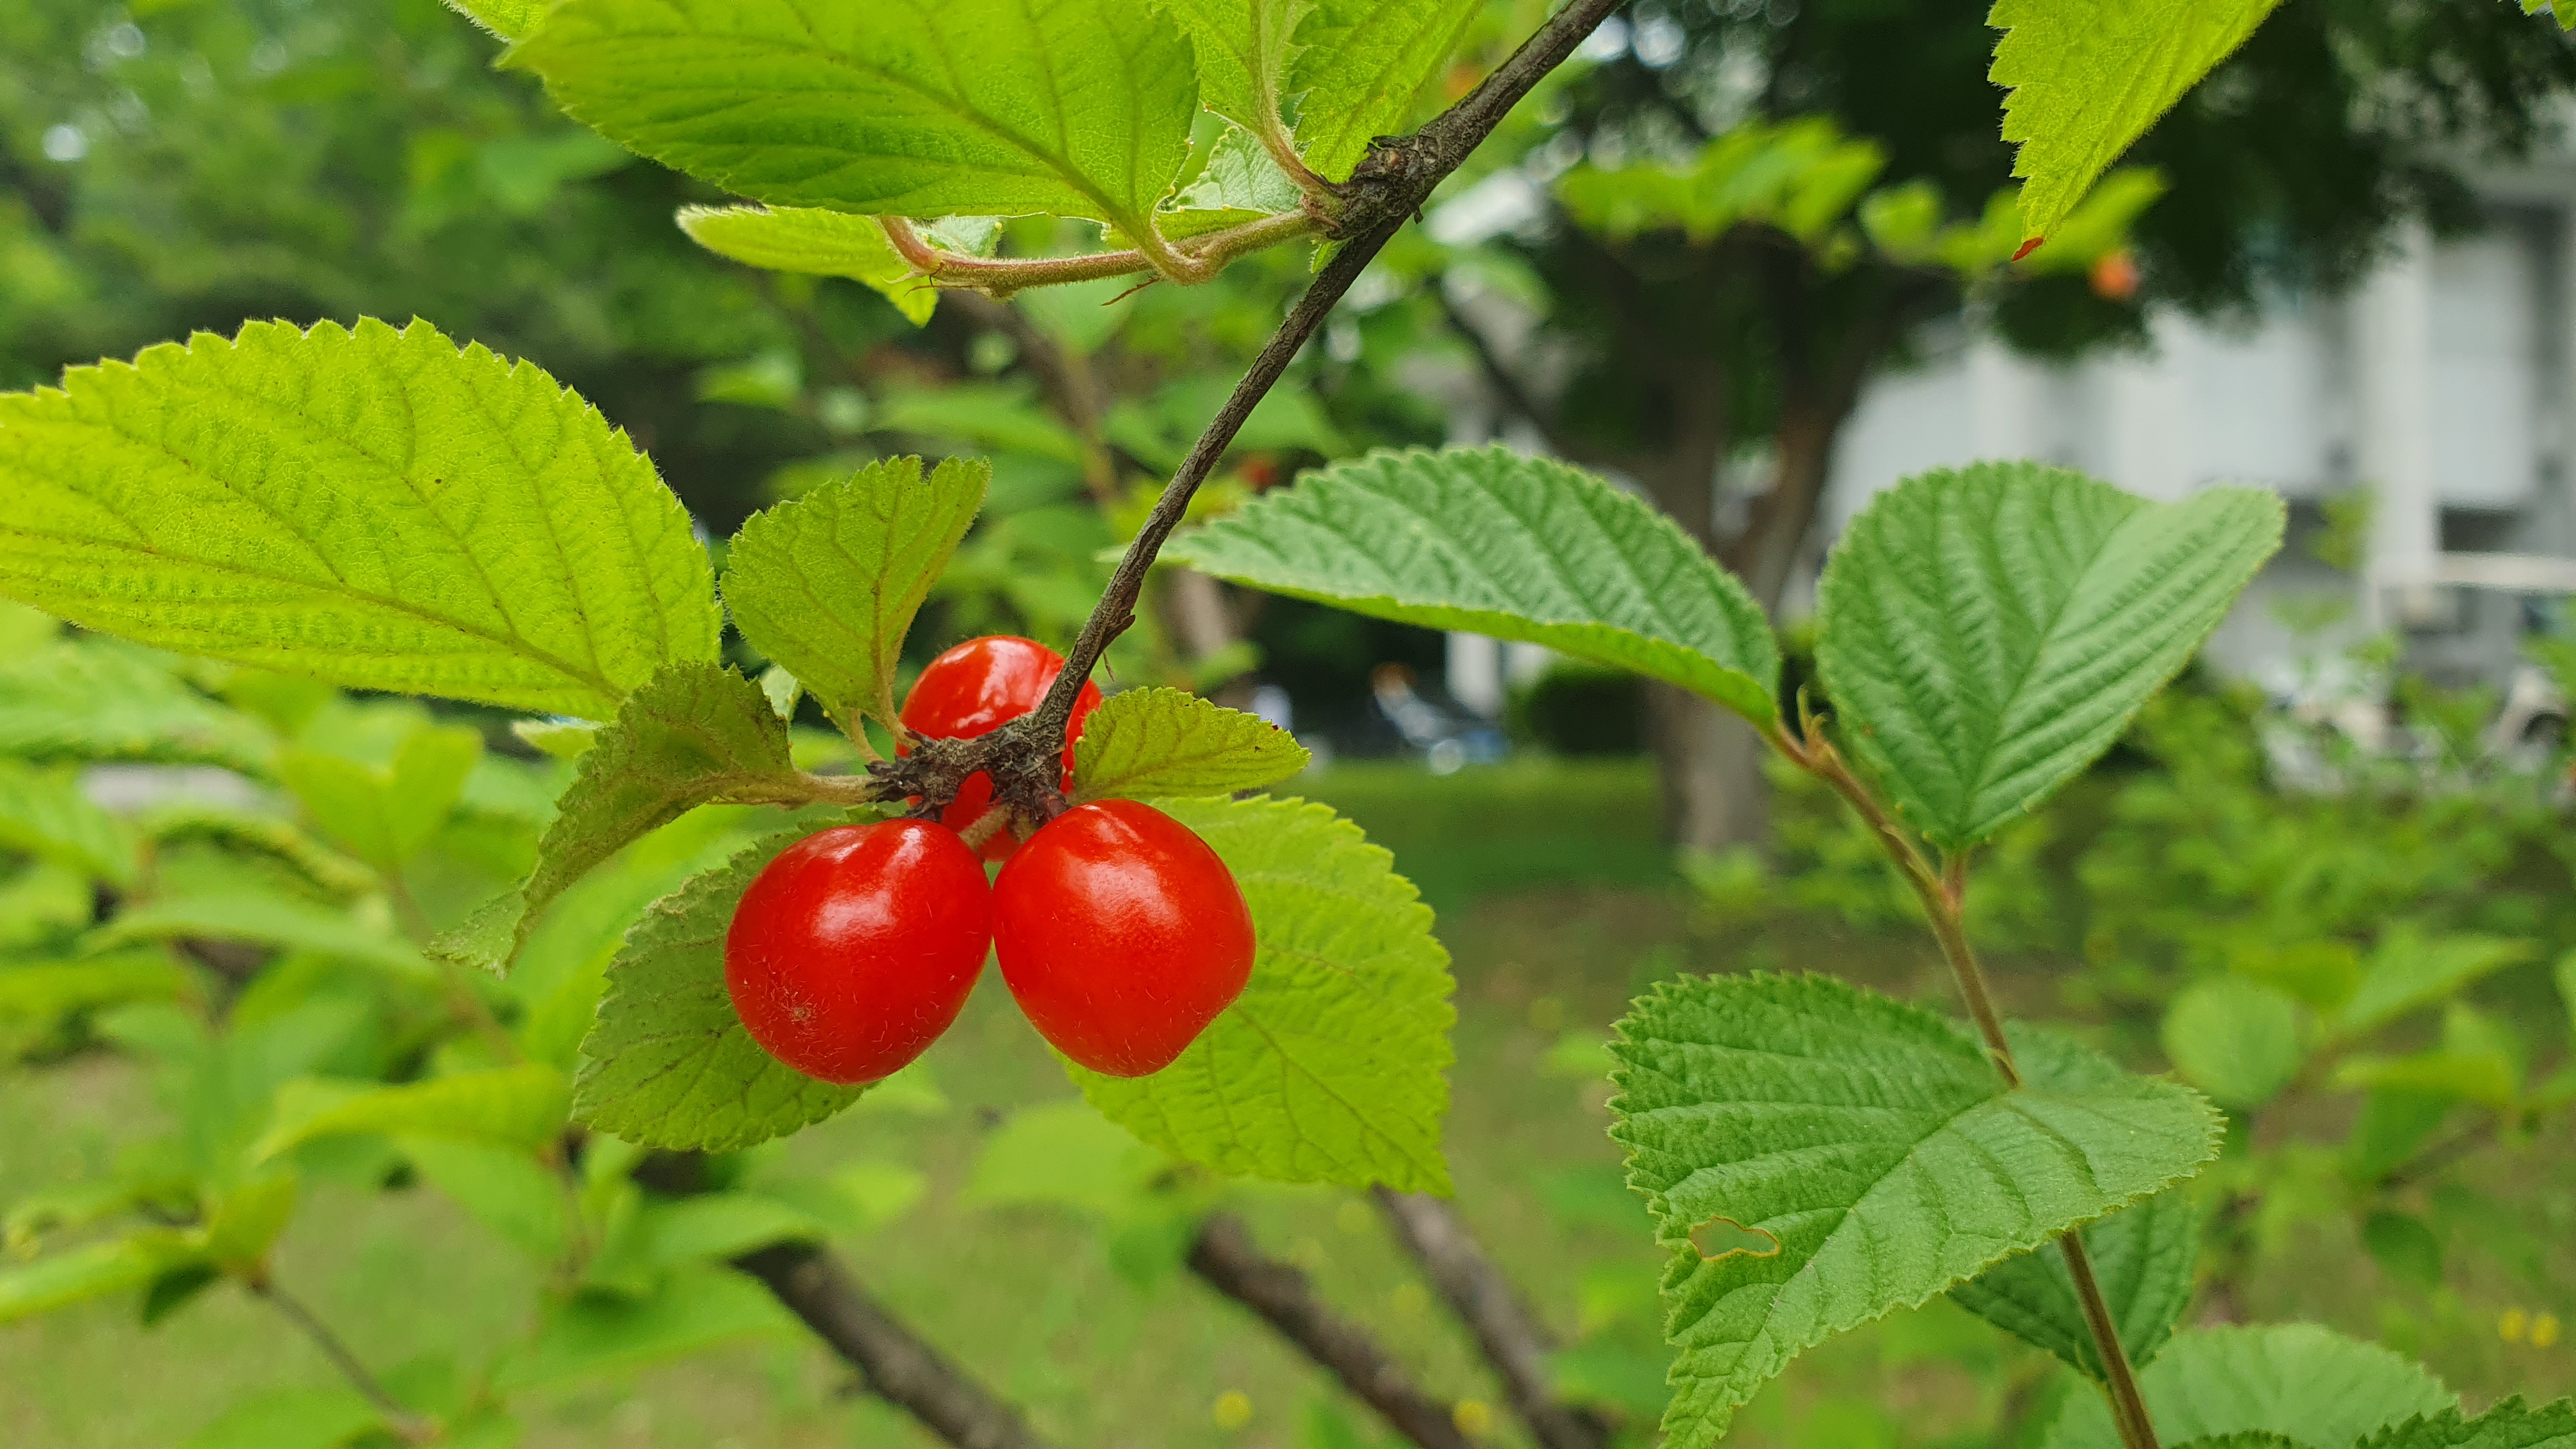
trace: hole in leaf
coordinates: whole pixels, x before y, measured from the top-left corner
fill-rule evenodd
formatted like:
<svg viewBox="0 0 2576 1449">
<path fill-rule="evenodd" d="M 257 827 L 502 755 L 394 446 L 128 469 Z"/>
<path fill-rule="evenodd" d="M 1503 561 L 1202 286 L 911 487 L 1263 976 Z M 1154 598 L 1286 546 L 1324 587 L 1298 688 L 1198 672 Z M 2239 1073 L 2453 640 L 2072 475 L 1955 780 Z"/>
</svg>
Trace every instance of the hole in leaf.
<svg viewBox="0 0 2576 1449">
<path fill-rule="evenodd" d="M 1696 1226 L 1690 1232 L 1690 1242 L 1705 1262 L 1740 1254 L 1761 1257 L 1775 1256 L 1781 1249 L 1781 1242 L 1777 1237 L 1761 1229 L 1748 1227 L 1720 1215 Z"/>
</svg>

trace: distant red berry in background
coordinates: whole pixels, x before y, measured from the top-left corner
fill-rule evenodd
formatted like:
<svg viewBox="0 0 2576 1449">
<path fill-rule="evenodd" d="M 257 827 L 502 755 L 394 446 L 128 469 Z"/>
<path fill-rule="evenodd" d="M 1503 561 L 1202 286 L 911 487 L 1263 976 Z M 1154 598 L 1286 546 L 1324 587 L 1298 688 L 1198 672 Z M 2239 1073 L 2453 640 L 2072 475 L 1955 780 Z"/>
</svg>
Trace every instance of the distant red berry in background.
<svg viewBox="0 0 2576 1449">
<path fill-rule="evenodd" d="M 1042 644 L 1015 636 L 985 636 L 957 645 L 936 658 L 921 674 L 901 707 L 900 720 L 914 734 L 930 738 L 974 738 L 1034 711 L 1065 665 L 1062 657 Z M 942 823 L 960 832 L 975 822 L 992 804 L 993 784 L 989 774 L 979 772 L 966 778 L 955 799 L 941 814 Z M 1063 758 L 1066 784 L 1070 786 L 1076 741 L 1090 712 L 1103 701 L 1100 689 L 1086 680 L 1072 711 Z M 983 855 L 992 861 L 1008 858 L 1019 842 L 1005 829 L 984 842 Z"/>
<path fill-rule="evenodd" d="M 823 830 L 781 851 L 757 876 L 738 905 L 725 942 L 725 973 L 729 996 L 752 1037 L 775 1058 L 806 1075 L 845 1085 L 877 1081 L 914 1060 L 953 1023 L 981 972 L 991 939 L 991 895 L 983 867 L 954 831 L 925 821 L 896 820 Z"/>
<path fill-rule="evenodd" d="M 2137 296 L 2141 285 L 2141 274 L 2132 254 L 2124 248 L 2104 254 L 2093 263 L 2088 272 L 2088 279 L 2095 294 L 2105 300 L 2117 303 L 2128 303 Z"/>
<path fill-rule="evenodd" d="M 1039 830 L 1004 867 L 994 885 L 995 942 L 1000 968 L 1015 999 L 1042 1035 L 1068 1057 L 1090 1069 L 1117 1076 L 1144 1076 L 1169 1064 L 1243 991 L 1253 965 L 1255 945 L 1250 913 L 1233 876 L 1215 852 L 1178 820 L 1139 802 L 1111 800 L 1074 807 Z"/>
</svg>

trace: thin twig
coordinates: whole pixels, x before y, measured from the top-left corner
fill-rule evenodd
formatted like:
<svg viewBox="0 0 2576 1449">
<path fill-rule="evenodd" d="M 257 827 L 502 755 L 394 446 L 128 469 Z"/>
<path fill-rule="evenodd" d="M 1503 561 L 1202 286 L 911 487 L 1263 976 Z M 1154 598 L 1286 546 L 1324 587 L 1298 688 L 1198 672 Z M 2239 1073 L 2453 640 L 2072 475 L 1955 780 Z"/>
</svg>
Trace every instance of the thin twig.
<svg viewBox="0 0 2576 1449">
<path fill-rule="evenodd" d="M 1454 1407 L 1430 1396 L 1360 1325 L 1338 1315 L 1317 1299 L 1301 1270 L 1261 1254 L 1241 1220 L 1225 1212 L 1208 1217 L 1192 1244 L 1187 1262 L 1192 1271 L 1222 1294 L 1254 1312 L 1377 1411 L 1391 1427 L 1422 1449 L 1473 1449 L 1458 1425 Z"/>
<path fill-rule="evenodd" d="M 868 1389 L 911 1414 L 923 1426 L 956 1449 L 1049 1449 L 1017 1412 L 935 1348 L 915 1336 L 852 1277 L 826 1249 L 810 1243 L 786 1243 L 759 1249 L 735 1259 L 734 1267 L 762 1281 L 777 1298 L 860 1373 Z"/>
<path fill-rule="evenodd" d="M 250 1292 L 271 1304 L 321 1350 L 352 1387 L 382 1415 L 388 1429 L 409 1444 L 435 1443 L 442 1435 L 437 1421 L 404 1407 L 315 1312 L 279 1287 L 272 1278 L 263 1273 L 245 1280 Z"/>
<path fill-rule="evenodd" d="M 1398 1193 L 1380 1186 L 1373 1192 L 1382 1212 L 1455 1315 L 1466 1325 L 1503 1384 L 1509 1402 L 1541 1449 L 1604 1449 L 1610 1442 L 1610 1426 L 1591 1413 L 1557 1401 L 1549 1383 L 1544 1356 L 1555 1344 L 1448 1203 L 1426 1195 Z"/>
</svg>

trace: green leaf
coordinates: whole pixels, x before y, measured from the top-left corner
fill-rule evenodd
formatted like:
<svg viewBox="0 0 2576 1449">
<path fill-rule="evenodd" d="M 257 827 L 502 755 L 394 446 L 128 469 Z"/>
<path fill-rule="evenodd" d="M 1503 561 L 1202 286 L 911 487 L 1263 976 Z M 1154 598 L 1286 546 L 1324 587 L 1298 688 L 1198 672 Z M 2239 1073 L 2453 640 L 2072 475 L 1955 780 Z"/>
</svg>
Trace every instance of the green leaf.
<svg viewBox="0 0 2576 1449">
<path fill-rule="evenodd" d="M 493 1387 L 508 1394 L 633 1369 L 750 1335 L 795 1334 L 798 1321 L 758 1283 L 728 1269 L 698 1269 L 671 1274 L 646 1299 L 628 1300 L 597 1294 L 580 1295 L 556 1304 L 546 1313 L 532 1342 L 499 1365 Z"/>
<path fill-rule="evenodd" d="M 2203 1215 L 2186 1190 L 2171 1187 L 2081 1229 L 2096 1276 L 2132 1366 L 2143 1367 L 2159 1354 L 2191 1299 Z M 2061 1247 L 2053 1242 L 2005 1260 L 1949 1292 L 1951 1299 L 2099 1382 L 2106 1377 Z"/>
<path fill-rule="evenodd" d="M 137 867 L 137 843 L 131 827 L 84 796 L 76 775 L 66 770 L 42 770 L 0 755 L 0 850 L 32 855 L 120 888 L 131 888 Z"/>
<path fill-rule="evenodd" d="M 186 969 L 161 950 L 145 950 L 115 953 L 66 961 L 0 966 L 0 1023 L 31 1023 L 44 1030 L 77 1012 L 134 1001 L 165 1000 L 189 996 L 196 988 Z"/>
<path fill-rule="evenodd" d="M 1304 93 L 1296 138 L 1309 168 L 1330 180 L 1346 180 L 1375 137 L 1405 131 L 1420 92 L 1437 78 L 1467 29 L 1484 8 L 1481 0 L 1319 0 L 1294 37 L 1302 48 L 1293 68 L 1291 90 Z"/>
<path fill-rule="evenodd" d="M 919 217 L 1057 214 L 1137 228 L 1162 199 L 1185 156 L 1197 95 L 1189 45 L 1146 5 L 1127 0 L 891 0 L 857 6 L 821 0 L 566 0 L 511 55 L 511 63 L 534 69 L 569 114 L 643 154 L 755 200 L 865 214 Z"/>
<path fill-rule="evenodd" d="M 2443 1251 L 2440 1239 L 2422 1219 L 2407 1213 L 2383 1209 L 2371 1212 L 2361 1224 L 2361 1238 L 2365 1249 L 2378 1265 L 2396 1279 L 2427 1291 L 2438 1287 L 2442 1279 Z"/>
<path fill-rule="evenodd" d="M 1206 108 L 1257 134 L 1280 127 L 1283 88 L 1299 25 L 1316 0 L 1154 0 L 1158 7 L 1187 35 L 1195 51 L 1200 101 Z"/>
<path fill-rule="evenodd" d="M 760 792 L 793 777 L 788 730 L 757 686 L 729 666 L 698 664 L 668 669 L 634 692 L 577 763 L 576 774 L 539 842 L 538 861 L 527 883 L 482 906 L 466 923 L 431 943 L 435 955 L 497 971 L 506 971 L 546 905 L 619 849 L 701 804 Z"/>
<path fill-rule="evenodd" d="M 2020 145 L 2012 174 L 2024 180 L 2020 206 L 2024 237 L 2048 237 L 2112 163 L 2197 82 L 2248 38 L 2280 0 L 2162 0 L 2144 5 L 2104 7 L 2081 0 L 1995 0 L 1986 24 L 2008 33 L 1998 42 L 1988 80 L 2009 92 L 2004 104 L 2003 139 Z"/>
<path fill-rule="evenodd" d="M 319 953 L 420 982 L 434 981 L 437 969 L 398 934 L 285 895 L 235 892 L 219 895 L 163 897 L 122 911 L 88 938 L 89 946 L 102 949 L 146 941 L 213 940 L 242 942 Z"/>
<path fill-rule="evenodd" d="M 845 478 L 756 514 L 743 525 L 730 546 L 722 594 L 736 626 L 753 646 L 789 672 L 844 721 L 858 712 L 889 713 L 895 669 L 912 620 L 984 502 L 992 467 L 981 460 L 946 459 L 924 478 L 921 458 L 909 457 L 874 461 Z"/>
<path fill-rule="evenodd" d="M 629 1141 L 674 1150 L 733 1151 L 820 1121 L 850 1105 L 865 1090 L 811 1079 L 776 1061 L 752 1040 L 733 1009 L 724 980 L 723 942 L 741 895 L 771 858 L 806 832 L 777 833 L 743 850 L 722 868 L 701 874 L 653 907 L 632 929 L 609 969 L 610 985 L 583 1045 L 573 1111 L 579 1121 Z"/>
<path fill-rule="evenodd" d="M 2224 1106 L 2249 1110 L 2267 1102 L 2295 1078 L 2305 1058 L 2297 1005 L 2289 996 L 2257 983 L 2232 977 L 2200 982 L 2184 990 L 2169 1006 L 2160 1032 L 2164 1050 L 2180 1075 Z"/>
<path fill-rule="evenodd" d="M 394 870 L 417 854 L 448 820 L 484 750 L 479 732 L 467 726 L 425 726 L 405 738 L 386 769 L 307 747 L 282 750 L 275 766 L 280 780 L 302 801 L 323 834 L 379 870 Z"/>
<path fill-rule="evenodd" d="M 1449 1030 L 1454 1020 L 1447 953 L 1431 934 L 1432 914 L 1386 852 L 1323 805 L 1265 799 L 1162 800 L 1157 805 L 1207 841 L 1234 874 L 1252 914 L 1258 953 L 1247 990 L 1173 1064 L 1147 1078 L 1114 1078 L 1067 1066 L 1092 1106 L 1151 1145 L 1226 1174 L 1446 1192 L 1450 1181 L 1439 1141 L 1448 1103 Z"/>
<path fill-rule="evenodd" d="M 817 208 L 738 206 L 686 206 L 676 214 L 677 225 L 699 245 L 735 261 L 768 270 L 849 278 L 881 294 L 917 327 L 926 323 L 936 307 L 937 292 L 894 248 L 877 219 Z"/>
<path fill-rule="evenodd" d="M 2576 1400 L 2562 1400 L 2533 1409 L 2517 1396 L 2470 1420 L 2455 1409 L 2413 1420 L 2372 1437 L 2355 1449 L 2576 1449 Z"/>
<path fill-rule="evenodd" d="M 1308 474 L 1293 487 L 1271 490 L 1235 514 L 1173 539 L 1161 557 L 1241 584 L 1339 606 L 1372 617 L 1534 643 L 1693 689 L 1765 727 L 1776 717 L 1777 648 L 1760 607 L 1667 517 L 1637 497 L 1570 466 L 1492 447 L 1378 453 Z"/>
<path fill-rule="evenodd" d="M 1080 800 L 1219 795 L 1268 787 L 1303 770 L 1312 756 L 1287 732 L 1254 715 L 1232 710 L 1177 689 L 1154 688 L 1123 691 L 1110 697 L 1088 717 L 1075 748 L 1075 789 Z"/>
<path fill-rule="evenodd" d="M 264 1393 L 233 1405 L 187 1441 L 186 1449 L 334 1449 L 381 1425 L 381 1415 L 363 1396 L 351 1389 L 291 1389 Z"/>
<path fill-rule="evenodd" d="M 2331 1035 L 2348 1038 L 2365 1033 L 2421 1007 L 2445 1001 L 2494 971 L 2530 960 L 2537 954 L 2534 941 L 2459 932 L 2428 939 L 2412 928 L 2391 929 L 2372 952 L 2357 990 L 2327 1023 Z"/>
<path fill-rule="evenodd" d="M 1970 847 L 2037 804 L 2108 748 L 2147 699 L 2187 663 L 2282 537 L 2285 507 L 2270 491 L 2210 488 L 2179 504 L 2155 505 L 2068 470 L 2030 463 L 1983 463 L 1916 475 L 1877 497 L 1842 535 L 1820 581 L 1818 667 L 1847 739 L 1877 772 L 1910 822 L 1944 851 Z"/>
<path fill-rule="evenodd" d="M 2240 1433 L 2193 1440 L 2179 1449 L 2298 1449 L 2296 1442 L 2283 1436 L 2261 1431 Z"/>
<path fill-rule="evenodd" d="M 539 719 L 520 719 L 510 723 L 513 735 L 544 754 L 557 759 L 578 760 L 595 742 L 601 726 L 593 722 Z"/>
<path fill-rule="evenodd" d="M 1663 1422 L 1669 1446 L 1694 1449 L 1716 1442 L 1737 1409 L 1796 1353 L 1898 1307 L 1918 1304 L 1995 1264 L 2188 1176 L 2215 1155 L 2220 1123 L 2206 1102 L 2179 1085 L 2138 1077 L 2056 1035 L 2016 1030 L 2012 1041 L 2029 1085 L 2007 1092 L 1974 1035 L 1946 1019 L 1826 977 L 1757 975 L 1668 981 L 1619 1023 L 1613 1137 L 1626 1147 L 1630 1186 L 1644 1194 L 1671 1259 L 1664 1278 L 1675 1395 Z M 1722 1228 L 1772 1245 L 1710 1252 Z"/>
<path fill-rule="evenodd" d="M 553 0 L 445 0 L 451 8 L 502 40 L 515 42 L 537 26 L 551 6 Z"/>
<path fill-rule="evenodd" d="M 212 701 L 174 676 L 166 666 L 144 652 L 101 640 L 52 644 L 20 657 L 0 662 L 0 752 L 43 760 L 130 760 L 218 765 L 255 776 L 265 775 L 274 746 L 270 734 L 255 719 Z"/>
<path fill-rule="evenodd" d="M 2138 1383 L 2159 1435 L 2174 1442 L 2252 1432 L 2277 1433 L 2301 1449 L 2347 1449 L 2363 1436 L 2415 1416 L 2451 1408 L 2455 1397 L 2424 1368 L 2386 1349 L 2348 1338 L 2310 1323 L 2193 1330 L 2178 1334 L 2155 1364 L 2141 1372 Z M 2071 1396 L 2045 1441 L 2045 1449 L 2118 1449 L 2121 1441 L 2099 1394 Z"/>
<path fill-rule="evenodd" d="M 1068 1207 L 1113 1220 L 1134 1210 L 1169 1161 L 1080 1099 L 1021 1108 L 985 1139 L 959 1200 L 974 1206 L 1033 1204 Z"/>
<path fill-rule="evenodd" d="M 828 1236 L 830 1225 L 800 1207 L 759 1193 L 728 1192 L 697 1195 L 667 1202 L 645 1202 L 612 1236 L 588 1269 L 590 1278 L 603 1286 L 629 1282 L 649 1285 L 670 1269 L 724 1261 L 765 1246 L 792 1241 L 818 1241 Z"/>
<path fill-rule="evenodd" d="M 154 1230 L 89 1244 L 19 1265 L 0 1266 L 0 1325 L 83 1301 L 142 1288 L 164 1272 L 203 1256 L 185 1235 L 172 1231 Z"/>
<path fill-rule="evenodd" d="M 61 389 L 0 396 L 0 489 L 14 504 L 0 523 L 0 590 L 65 619 L 150 644 L 320 677 L 347 686 L 428 694 L 603 719 L 624 694 L 668 663 L 713 658 L 720 626 L 706 558 L 679 503 L 622 433 L 537 367 L 454 345 L 423 321 L 398 331 L 370 318 L 356 329 L 251 322 L 231 341 L 205 332 L 121 362 L 68 370 Z"/>
<path fill-rule="evenodd" d="M 570 1089 L 562 1074 L 549 1067 L 529 1065 L 454 1074 L 412 1083 L 353 1090 L 347 1084 L 320 1080 L 292 1081 L 279 1090 L 271 1122 L 254 1149 L 254 1157 L 271 1158 L 303 1143 L 330 1136 L 367 1133 L 475 1141 L 530 1149 L 559 1138 L 568 1116 Z"/>
<path fill-rule="evenodd" d="M 479 1222 L 540 1265 L 551 1265 L 563 1256 L 570 1237 L 570 1202 L 564 1177 L 537 1160 L 526 1148 L 472 1138 L 403 1132 L 396 1136 L 396 1144 L 425 1181 L 458 1203 Z"/>
</svg>

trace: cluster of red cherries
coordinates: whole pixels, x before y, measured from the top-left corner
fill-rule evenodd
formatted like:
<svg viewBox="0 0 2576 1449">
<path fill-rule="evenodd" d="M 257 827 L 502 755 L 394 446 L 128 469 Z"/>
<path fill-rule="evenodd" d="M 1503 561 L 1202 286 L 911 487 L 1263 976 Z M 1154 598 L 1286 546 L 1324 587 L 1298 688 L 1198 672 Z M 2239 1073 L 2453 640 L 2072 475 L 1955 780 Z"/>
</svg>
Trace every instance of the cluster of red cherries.
<svg viewBox="0 0 2576 1449">
<path fill-rule="evenodd" d="M 1004 828 L 975 850 L 960 835 L 990 808 L 994 782 L 982 771 L 968 776 L 939 821 L 901 819 L 823 830 L 791 845 L 766 865 L 739 902 L 724 945 L 727 991 L 750 1035 L 775 1058 L 805 1075 L 846 1085 L 875 1082 L 914 1060 L 956 1020 L 992 949 L 1012 996 L 1038 1031 L 1070 1060 L 1110 1076 L 1144 1076 L 1167 1066 L 1244 990 L 1255 955 L 1250 913 L 1230 872 L 1206 842 L 1168 814 L 1129 800 L 1076 804 L 1021 841 Z M 1035 709 L 1065 664 L 1060 655 L 1029 639 L 993 635 L 946 651 L 923 672 L 899 712 L 904 727 L 918 738 L 975 738 Z M 1070 788 L 1073 744 L 1102 693 L 1086 681 L 1072 713 L 1063 763 Z M 984 859 L 1003 862 L 988 885 Z"/>
</svg>

